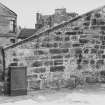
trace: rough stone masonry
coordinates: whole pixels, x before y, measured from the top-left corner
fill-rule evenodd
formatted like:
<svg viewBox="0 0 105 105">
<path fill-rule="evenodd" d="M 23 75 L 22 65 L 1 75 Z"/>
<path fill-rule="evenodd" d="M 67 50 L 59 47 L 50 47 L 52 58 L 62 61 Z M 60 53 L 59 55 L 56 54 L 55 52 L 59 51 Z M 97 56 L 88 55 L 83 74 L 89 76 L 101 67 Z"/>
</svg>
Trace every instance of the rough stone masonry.
<svg viewBox="0 0 105 105">
<path fill-rule="evenodd" d="M 104 71 L 105 69 L 105 17 L 105 6 L 102 7 L 97 9 L 96 9 L 84 14 L 77 17 L 71 20 L 65 22 L 56 26 L 50 28 L 44 31 L 34 35 L 24 40 L 14 44 L 5 48 L 5 55 L 6 67 L 7 69 L 11 62 L 12 63 L 16 62 L 18 66 L 26 66 L 27 68 L 27 72 L 28 90 L 32 90 L 40 88 L 40 89 L 53 88 L 58 87 L 56 88 L 68 87 L 68 81 L 70 86 L 70 79 L 73 79 L 73 77 L 77 77 L 83 80 L 84 81 L 89 81 L 89 77 L 97 82 L 97 77 L 99 81 L 99 77 L 101 76 L 97 76 L 100 71 Z"/>
</svg>

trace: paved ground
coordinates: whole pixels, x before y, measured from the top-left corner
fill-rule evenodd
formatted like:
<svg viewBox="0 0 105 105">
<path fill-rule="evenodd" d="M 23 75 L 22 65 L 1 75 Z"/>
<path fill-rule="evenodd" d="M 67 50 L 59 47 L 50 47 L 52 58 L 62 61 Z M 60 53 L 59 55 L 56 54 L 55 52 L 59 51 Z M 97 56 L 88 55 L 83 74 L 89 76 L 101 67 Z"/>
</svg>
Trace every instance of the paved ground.
<svg viewBox="0 0 105 105">
<path fill-rule="evenodd" d="M 13 104 L 17 105 L 21 105 L 19 104 L 24 105 L 22 104 L 27 105 L 55 105 L 53 104 L 59 105 L 57 104 L 64 105 L 105 105 L 105 84 L 100 85 L 102 86 L 96 85 L 89 86 L 81 89 L 80 88 L 74 89 L 73 90 L 69 89 L 53 90 L 37 91 L 33 92 L 26 96 L 9 97 L 5 97 L 1 96 L 0 99 L 0 103 L 6 105 L 15 105 Z"/>
</svg>

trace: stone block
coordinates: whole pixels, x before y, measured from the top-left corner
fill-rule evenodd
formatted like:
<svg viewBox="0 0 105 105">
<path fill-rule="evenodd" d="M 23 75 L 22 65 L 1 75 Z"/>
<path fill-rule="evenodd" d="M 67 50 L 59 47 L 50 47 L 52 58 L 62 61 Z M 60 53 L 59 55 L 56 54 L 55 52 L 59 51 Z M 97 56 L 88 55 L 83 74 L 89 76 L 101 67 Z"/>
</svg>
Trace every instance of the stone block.
<svg viewBox="0 0 105 105">
<path fill-rule="evenodd" d="M 66 79 L 66 83 L 65 87 L 71 89 L 75 88 L 76 87 L 75 83 L 75 79 L 68 79 L 67 81 Z"/>
<path fill-rule="evenodd" d="M 105 36 L 100 36 L 100 40 L 103 41 L 105 40 Z"/>
<path fill-rule="evenodd" d="M 53 65 L 53 61 L 47 60 L 49 61 L 45 61 L 44 64 L 45 66 L 49 66 Z"/>
<path fill-rule="evenodd" d="M 66 66 L 51 66 L 50 68 L 50 72 L 55 72 L 60 71 L 64 71 L 65 67 Z"/>
<path fill-rule="evenodd" d="M 85 60 L 82 61 L 83 64 L 88 64 L 89 62 L 89 61 L 85 59 Z"/>
<path fill-rule="evenodd" d="M 36 61 L 32 63 L 32 67 L 38 67 L 42 66 L 42 61 Z"/>
<path fill-rule="evenodd" d="M 57 35 L 61 35 L 63 33 L 59 31 L 54 33 Z"/>
<path fill-rule="evenodd" d="M 79 42 L 82 43 L 88 43 L 88 40 L 86 39 L 79 39 Z"/>
<path fill-rule="evenodd" d="M 71 36 L 71 40 L 73 41 L 77 41 L 78 40 L 78 36 Z"/>
<path fill-rule="evenodd" d="M 72 55 L 69 54 L 65 55 L 65 58 L 70 58 L 71 56 Z"/>
<path fill-rule="evenodd" d="M 56 47 L 54 48 L 58 47 L 58 43 L 53 43 L 53 47 Z"/>
<path fill-rule="evenodd" d="M 95 64 L 95 60 L 90 60 L 90 64 L 92 65 Z"/>
<path fill-rule="evenodd" d="M 38 55 L 48 54 L 47 53 L 47 52 L 43 50 L 39 50 L 37 51 Z"/>
<path fill-rule="evenodd" d="M 105 59 L 105 55 L 102 55 L 102 58 Z"/>
<path fill-rule="evenodd" d="M 35 90 L 39 90 L 40 88 L 40 80 L 36 80 L 38 81 L 30 81 L 28 82 L 28 86 L 29 90 L 34 89 Z"/>
<path fill-rule="evenodd" d="M 102 26 L 101 25 L 101 30 L 105 30 L 105 26 Z M 104 24 L 105 25 L 105 21 Z M 105 38 L 104 39 L 105 41 Z"/>
<path fill-rule="evenodd" d="M 65 35 L 76 35 L 78 33 L 74 32 L 66 32 Z"/>
<path fill-rule="evenodd" d="M 64 57 L 61 55 L 54 55 L 56 56 L 51 56 L 51 59 L 62 59 Z"/>
<path fill-rule="evenodd" d="M 86 54 L 88 54 L 89 50 L 90 49 L 85 49 L 84 52 Z"/>
<path fill-rule="evenodd" d="M 63 41 L 63 38 L 58 36 L 57 36 L 53 39 L 56 41 Z"/>
<path fill-rule="evenodd" d="M 63 43 L 58 45 L 60 46 L 58 47 L 63 48 L 70 48 L 72 46 L 71 43 Z"/>
<path fill-rule="evenodd" d="M 62 65 L 63 64 L 63 60 L 54 60 L 54 65 Z"/>
<path fill-rule="evenodd" d="M 33 69 L 33 72 L 36 73 L 44 73 L 46 70 L 46 68 L 40 67 L 42 68 L 37 68 Z"/>
<path fill-rule="evenodd" d="M 95 49 L 99 49 L 99 45 L 95 45 L 94 47 Z"/>
<path fill-rule="evenodd" d="M 102 41 L 102 45 L 105 45 L 105 41 Z"/>
<path fill-rule="evenodd" d="M 65 53 L 69 52 L 69 49 L 50 49 L 50 53 L 53 54 Z"/>
<path fill-rule="evenodd" d="M 38 79 L 38 75 L 36 74 L 32 74 L 34 75 L 27 75 L 27 79 L 30 80 Z"/>
<path fill-rule="evenodd" d="M 65 37 L 65 41 L 69 41 L 71 39 L 69 37 Z"/>
<path fill-rule="evenodd" d="M 74 43 L 76 44 L 72 44 L 72 47 L 80 47 L 82 45 L 78 43 Z"/>
<path fill-rule="evenodd" d="M 100 45 L 100 49 L 105 49 L 105 45 L 102 45 L 101 47 Z"/>
<path fill-rule="evenodd" d="M 97 49 L 93 49 L 95 48 L 91 49 L 91 53 L 94 54 L 92 53 L 97 53 Z"/>
<path fill-rule="evenodd" d="M 98 50 L 98 54 L 103 54 L 104 52 L 104 50 Z"/>
<path fill-rule="evenodd" d="M 54 46 L 53 43 L 46 42 L 48 43 L 42 43 L 41 47 L 42 45 L 42 47 L 51 48 Z"/>
<path fill-rule="evenodd" d="M 89 83 L 97 83 L 98 82 L 98 78 L 96 77 L 86 77 L 86 82 Z"/>
</svg>

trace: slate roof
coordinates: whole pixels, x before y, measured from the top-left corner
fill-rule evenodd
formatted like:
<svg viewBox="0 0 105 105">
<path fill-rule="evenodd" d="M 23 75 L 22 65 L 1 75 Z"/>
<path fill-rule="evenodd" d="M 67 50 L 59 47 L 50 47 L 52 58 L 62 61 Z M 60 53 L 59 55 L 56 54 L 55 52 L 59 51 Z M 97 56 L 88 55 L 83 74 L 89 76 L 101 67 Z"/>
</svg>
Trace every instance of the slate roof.
<svg viewBox="0 0 105 105">
<path fill-rule="evenodd" d="M 33 35 L 36 31 L 35 29 L 23 28 L 25 29 L 22 29 L 17 38 L 20 39 L 24 39 L 29 37 Z"/>
</svg>

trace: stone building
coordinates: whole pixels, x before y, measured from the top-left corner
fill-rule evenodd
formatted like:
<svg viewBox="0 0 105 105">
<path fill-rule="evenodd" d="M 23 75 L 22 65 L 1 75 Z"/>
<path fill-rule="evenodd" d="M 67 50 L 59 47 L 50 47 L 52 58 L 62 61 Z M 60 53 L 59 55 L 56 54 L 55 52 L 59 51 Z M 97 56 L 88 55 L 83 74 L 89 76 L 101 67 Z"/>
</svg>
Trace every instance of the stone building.
<svg viewBox="0 0 105 105">
<path fill-rule="evenodd" d="M 100 73 L 101 71 L 105 71 L 105 6 L 102 7 L 98 8 L 77 17 L 71 20 L 69 20 L 56 26 L 50 28 L 44 31 L 37 34 L 35 34 L 13 45 L 9 46 L 4 49 L 6 57 L 5 58 L 6 63 L 5 67 L 8 68 L 9 64 L 15 62 L 13 61 L 17 59 L 17 65 L 20 66 L 27 66 L 27 74 L 28 88 L 29 90 L 33 90 L 37 88 L 40 88 L 45 89 L 43 88 L 67 87 L 69 81 L 70 82 L 70 78 L 77 77 L 83 80 L 83 82 L 89 82 L 89 78 L 96 82 L 98 81 L 96 80 L 100 81 Z"/>
<path fill-rule="evenodd" d="M 78 14 L 74 12 L 70 13 L 69 14 L 66 10 L 66 8 L 62 8 L 58 9 L 55 9 L 55 13 L 51 15 L 43 15 L 40 13 L 36 13 L 36 21 L 35 28 L 40 31 L 40 30 L 44 30 L 51 27 L 59 24 L 68 20 L 72 19 L 77 16 L 78 16 Z"/>
<path fill-rule="evenodd" d="M 2 4 L 0 2 L 0 46 L 7 46 L 11 44 L 15 43 L 16 38 L 16 34 L 17 22 L 17 14 L 15 13 L 11 10 Z"/>
<path fill-rule="evenodd" d="M 17 14 L 11 10 L 1 3 L 0 4 L 0 94 L 3 88 L 3 80 L 2 76 L 3 78 L 2 74 L 3 76 L 4 65 L 3 60 L 4 62 L 3 56 L 5 55 L 1 52 L 3 52 L 2 48 L 10 45 L 15 43 L 16 41 L 17 26 Z"/>
<path fill-rule="evenodd" d="M 77 13 L 73 13 L 72 11 L 72 13 L 68 13 L 66 12 L 66 8 L 62 8 L 60 9 L 55 9 L 55 13 L 51 15 L 43 15 L 40 13 L 36 13 L 36 20 L 35 29 L 33 29 L 25 28 L 21 29 L 21 31 L 18 36 L 17 39 L 18 41 L 19 39 L 19 41 L 29 37 L 34 34 L 36 33 L 37 34 L 41 32 L 46 30 L 47 29 L 52 27 L 65 21 L 72 19 L 77 16 L 79 15 Z"/>
</svg>

